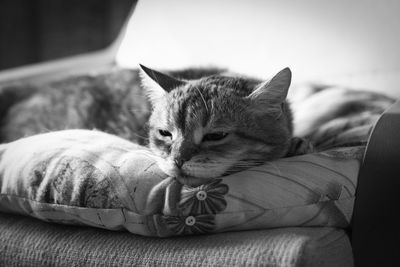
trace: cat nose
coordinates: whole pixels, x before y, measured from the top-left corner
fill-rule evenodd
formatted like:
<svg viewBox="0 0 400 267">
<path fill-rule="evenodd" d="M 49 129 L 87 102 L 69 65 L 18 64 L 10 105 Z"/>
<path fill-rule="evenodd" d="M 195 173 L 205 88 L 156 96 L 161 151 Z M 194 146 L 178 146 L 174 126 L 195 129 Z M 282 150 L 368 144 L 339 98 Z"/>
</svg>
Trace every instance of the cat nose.
<svg viewBox="0 0 400 267">
<path fill-rule="evenodd" d="M 174 160 L 175 164 L 178 168 L 181 168 L 182 166 L 185 162 L 185 160 L 181 158 L 178 158 Z"/>
<path fill-rule="evenodd" d="M 190 145 L 180 144 L 181 145 L 177 145 L 172 149 L 171 156 L 176 166 L 176 167 L 181 168 L 185 162 L 189 161 L 197 151 L 195 150 L 198 149 Z"/>
</svg>

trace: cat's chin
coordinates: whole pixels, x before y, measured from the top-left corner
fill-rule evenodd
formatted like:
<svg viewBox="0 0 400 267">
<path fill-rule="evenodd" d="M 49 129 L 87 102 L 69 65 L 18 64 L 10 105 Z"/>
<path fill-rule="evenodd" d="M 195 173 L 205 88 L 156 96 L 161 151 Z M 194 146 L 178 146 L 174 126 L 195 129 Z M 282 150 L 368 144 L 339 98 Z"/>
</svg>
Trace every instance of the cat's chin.
<svg viewBox="0 0 400 267">
<path fill-rule="evenodd" d="M 182 169 L 178 168 L 172 163 L 160 158 L 157 163 L 161 170 L 169 176 L 172 177 L 181 177 L 182 181 L 199 179 L 203 181 L 215 178 L 222 176 L 227 170 L 220 168 L 216 169 L 204 168 L 197 168 L 189 167 L 184 165 Z"/>
<path fill-rule="evenodd" d="M 215 172 L 211 174 L 212 173 L 206 174 L 208 173 L 201 173 L 202 174 L 197 176 L 191 175 L 191 173 L 190 172 L 186 172 L 177 168 L 166 168 L 165 165 L 162 165 L 161 168 L 168 176 L 173 177 L 181 183 L 185 185 L 191 186 L 194 187 L 206 183 L 211 180 L 218 177 L 223 176 L 221 175 L 217 175 Z"/>
<path fill-rule="evenodd" d="M 182 184 L 187 185 L 192 187 L 196 187 L 209 182 L 209 181 L 213 179 L 214 178 L 202 178 L 187 176 L 179 176 L 175 178 Z"/>
<path fill-rule="evenodd" d="M 215 178 L 222 176 L 223 175 L 216 175 L 215 173 L 212 175 L 206 175 L 204 172 L 201 176 L 197 176 L 191 175 L 182 170 L 172 169 L 174 170 L 169 169 L 168 170 L 164 170 L 164 172 L 168 175 L 177 179 L 180 183 L 191 186 L 198 186 L 207 182 Z"/>
</svg>

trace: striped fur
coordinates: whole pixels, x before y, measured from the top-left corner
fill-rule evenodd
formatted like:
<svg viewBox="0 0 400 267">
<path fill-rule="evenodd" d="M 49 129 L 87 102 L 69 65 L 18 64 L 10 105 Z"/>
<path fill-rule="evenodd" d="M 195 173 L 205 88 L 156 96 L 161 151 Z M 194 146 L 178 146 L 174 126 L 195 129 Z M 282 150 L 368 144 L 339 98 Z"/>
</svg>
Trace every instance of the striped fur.
<svg viewBox="0 0 400 267">
<path fill-rule="evenodd" d="M 268 82 L 259 81 L 254 79 L 216 75 L 194 80 L 180 81 L 145 67 L 144 72 L 145 85 L 151 85 L 148 89 L 149 97 L 152 102 L 153 110 L 149 123 L 150 129 L 149 135 L 150 148 L 164 159 L 158 163 L 164 171 L 172 176 L 181 177 L 188 176 L 200 178 L 211 178 L 216 177 L 285 156 L 289 148 L 292 132 L 292 121 L 290 109 L 285 99 L 290 82 L 290 70 L 286 69 L 279 73 Z M 208 135 L 221 134 L 227 135 L 220 140 L 207 140 Z M 175 88 L 167 88 L 170 83 Z"/>
</svg>

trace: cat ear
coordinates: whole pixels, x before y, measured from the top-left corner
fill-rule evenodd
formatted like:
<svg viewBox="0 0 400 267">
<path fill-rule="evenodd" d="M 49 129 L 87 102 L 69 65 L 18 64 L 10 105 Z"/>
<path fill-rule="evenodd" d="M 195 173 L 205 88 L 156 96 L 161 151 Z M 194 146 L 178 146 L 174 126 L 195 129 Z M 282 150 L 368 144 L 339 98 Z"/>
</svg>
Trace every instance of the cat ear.
<svg viewBox="0 0 400 267">
<path fill-rule="evenodd" d="M 275 75 L 273 78 L 266 82 L 264 82 L 257 86 L 255 90 L 247 97 L 256 103 L 263 105 L 262 110 L 273 108 L 272 109 L 280 108 L 280 105 L 284 102 L 287 96 L 289 87 L 291 82 L 291 72 L 289 68 L 285 68 Z M 256 108 L 260 108 L 258 104 Z"/>
<path fill-rule="evenodd" d="M 170 76 L 154 70 L 147 67 L 143 65 L 139 64 L 142 70 L 141 75 L 142 83 L 146 89 L 149 97 L 151 101 L 162 98 L 169 92 L 177 87 L 185 85 L 185 82 L 174 78 Z"/>
</svg>

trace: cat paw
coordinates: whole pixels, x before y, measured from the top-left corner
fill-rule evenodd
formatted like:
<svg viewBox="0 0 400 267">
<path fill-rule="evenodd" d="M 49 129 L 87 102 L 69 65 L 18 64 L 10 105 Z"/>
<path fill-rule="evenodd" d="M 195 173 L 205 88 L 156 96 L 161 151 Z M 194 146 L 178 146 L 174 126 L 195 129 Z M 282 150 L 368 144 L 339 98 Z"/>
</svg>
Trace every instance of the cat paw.
<svg viewBox="0 0 400 267">
<path fill-rule="evenodd" d="M 302 155 L 315 152 L 314 151 L 314 148 L 311 142 L 303 138 L 295 137 L 294 136 L 291 140 L 291 142 L 289 150 L 286 156 L 286 157 L 290 157 L 295 156 Z"/>
</svg>

